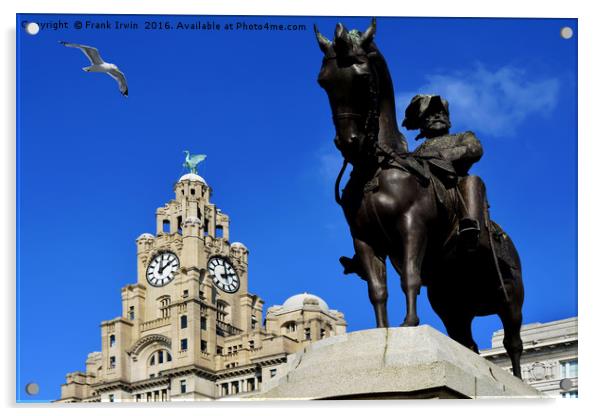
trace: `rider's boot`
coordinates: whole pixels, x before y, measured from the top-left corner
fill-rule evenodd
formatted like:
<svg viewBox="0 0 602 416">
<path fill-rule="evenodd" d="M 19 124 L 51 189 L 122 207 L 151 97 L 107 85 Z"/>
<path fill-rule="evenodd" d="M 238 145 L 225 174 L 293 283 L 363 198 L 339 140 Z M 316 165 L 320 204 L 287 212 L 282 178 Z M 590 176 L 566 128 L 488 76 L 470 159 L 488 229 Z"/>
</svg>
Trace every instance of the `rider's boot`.
<svg viewBox="0 0 602 416">
<path fill-rule="evenodd" d="M 364 277 L 363 269 L 356 255 L 354 255 L 352 259 L 345 256 L 341 256 L 339 260 L 344 269 L 343 274 L 350 274 L 354 273 L 364 280 L 366 280 L 365 275 Z"/>
<path fill-rule="evenodd" d="M 459 180 L 458 186 L 463 198 L 464 204 L 458 230 L 458 242 L 459 248 L 467 252 L 474 252 L 478 247 L 481 234 L 481 229 L 484 222 L 484 214 L 486 209 L 485 196 L 485 187 L 483 181 L 477 176 L 466 176 Z"/>
</svg>

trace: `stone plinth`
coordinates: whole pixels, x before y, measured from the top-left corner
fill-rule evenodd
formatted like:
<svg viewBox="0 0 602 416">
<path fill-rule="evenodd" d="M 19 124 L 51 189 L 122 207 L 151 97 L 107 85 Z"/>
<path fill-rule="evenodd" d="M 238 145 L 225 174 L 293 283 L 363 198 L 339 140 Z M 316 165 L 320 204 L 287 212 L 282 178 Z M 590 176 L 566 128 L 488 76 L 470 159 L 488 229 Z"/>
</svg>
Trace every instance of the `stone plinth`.
<svg viewBox="0 0 602 416">
<path fill-rule="evenodd" d="M 424 325 L 419 327 L 378 329 L 359 331 L 325 339 L 307 347 L 304 351 L 291 355 L 285 365 L 274 378 L 265 381 L 261 392 L 246 397 L 250 399 L 407 399 L 430 398 L 538 398 L 543 396 L 538 391 L 431 327 Z"/>
</svg>

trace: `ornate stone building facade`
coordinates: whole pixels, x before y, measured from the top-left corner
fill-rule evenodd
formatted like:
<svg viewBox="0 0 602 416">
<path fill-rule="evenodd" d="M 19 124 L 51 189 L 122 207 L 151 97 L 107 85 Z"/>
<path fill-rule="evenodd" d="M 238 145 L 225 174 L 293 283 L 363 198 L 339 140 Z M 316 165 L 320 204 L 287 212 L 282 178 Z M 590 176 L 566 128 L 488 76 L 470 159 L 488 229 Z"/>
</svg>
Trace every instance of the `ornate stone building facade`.
<svg viewBox="0 0 602 416">
<path fill-rule="evenodd" d="M 191 173 L 181 177 L 174 187 L 175 198 L 156 210 L 156 234 L 144 233 L 137 240 L 137 282 L 124 287 L 121 292 L 122 316 L 101 323 L 101 351 L 88 354 L 85 370 L 67 374 L 59 402 L 137 402 L 183 400 L 208 400 L 247 394 L 261 389 L 262 382 L 275 376 L 291 354 L 301 349 L 308 343 L 330 336 L 345 333 L 346 325 L 343 314 L 330 308 L 319 297 L 305 293 L 291 297 L 280 306 L 269 308 L 264 327 L 262 320 L 264 301 L 248 291 L 248 249 L 241 243 L 229 243 L 229 217 L 210 202 L 211 189 L 202 177 Z"/>
<path fill-rule="evenodd" d="M 578 397 L 578 319 L 575 317 L 566 319 L 544 323 L 536 323 L 524 325 L 521 330 L 521 336 L 523 340 L 524 350 L 521 362 L 522 376 L 523 380 L 545 394 L 558 397 Z M 511 372 L 511 365 L 502 343 L 504 334 L 502 329 L 493 334 L 492 349 L 481 351 L 481 355 L 501 367 Z"/>
</svg>

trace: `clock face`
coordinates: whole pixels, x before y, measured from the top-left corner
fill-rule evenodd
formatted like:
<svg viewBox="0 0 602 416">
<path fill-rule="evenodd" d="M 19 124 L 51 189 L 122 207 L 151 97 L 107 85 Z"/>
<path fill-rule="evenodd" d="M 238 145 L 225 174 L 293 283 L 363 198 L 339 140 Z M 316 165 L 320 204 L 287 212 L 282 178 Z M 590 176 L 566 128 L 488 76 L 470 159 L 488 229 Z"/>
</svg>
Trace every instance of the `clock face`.
<svg viewBox="0 0 602 416">
<path fill-rule="evenodd" d="M 208 263 L 208 270 L 215 285 L 226 293 L 235 293 L 240 287 L 240 280 L 233 267 L 225 258 L 219 257 L 212 257 Z"/>
<path fill-rule="evenodd" d="M 158 253 L 151 261 L 146 272 L 147 281 L 154 287 L 161 287 L 172 281 L 179 266 L 179 259 L 174 253 L 168 252 Z"/>
</svg>

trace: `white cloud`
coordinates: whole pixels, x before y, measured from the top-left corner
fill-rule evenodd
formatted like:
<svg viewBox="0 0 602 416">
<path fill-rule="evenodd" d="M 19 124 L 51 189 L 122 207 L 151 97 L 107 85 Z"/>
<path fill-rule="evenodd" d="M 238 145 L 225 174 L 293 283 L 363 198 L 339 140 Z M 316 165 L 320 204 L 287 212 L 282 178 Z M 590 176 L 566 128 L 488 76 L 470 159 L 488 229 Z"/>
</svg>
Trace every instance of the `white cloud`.
<svg viewBox="0 0 602 416">
<path fill-rule="evenodd" d="M 535 80 L 529 78 L 524 70 L 511 66 L 505 66 L 495 70 L 490 70 L 479 64 L 472 69 L 445 74 L 433 74 L 425 76 L 427 83 L 414 92 L 404 92 L 397 94 L 396 99 L 400 115 L 402 120 L 407 105 L 415 94 L 439 94 L 449 101 L 452 126 L 452 131 L 470 130 L 496 137 L 515 136 L 516 127 L 532 116 L 546 116 L 557 104 L 560 83 L 558 79 L 550 78 Z"/>
</svg>

